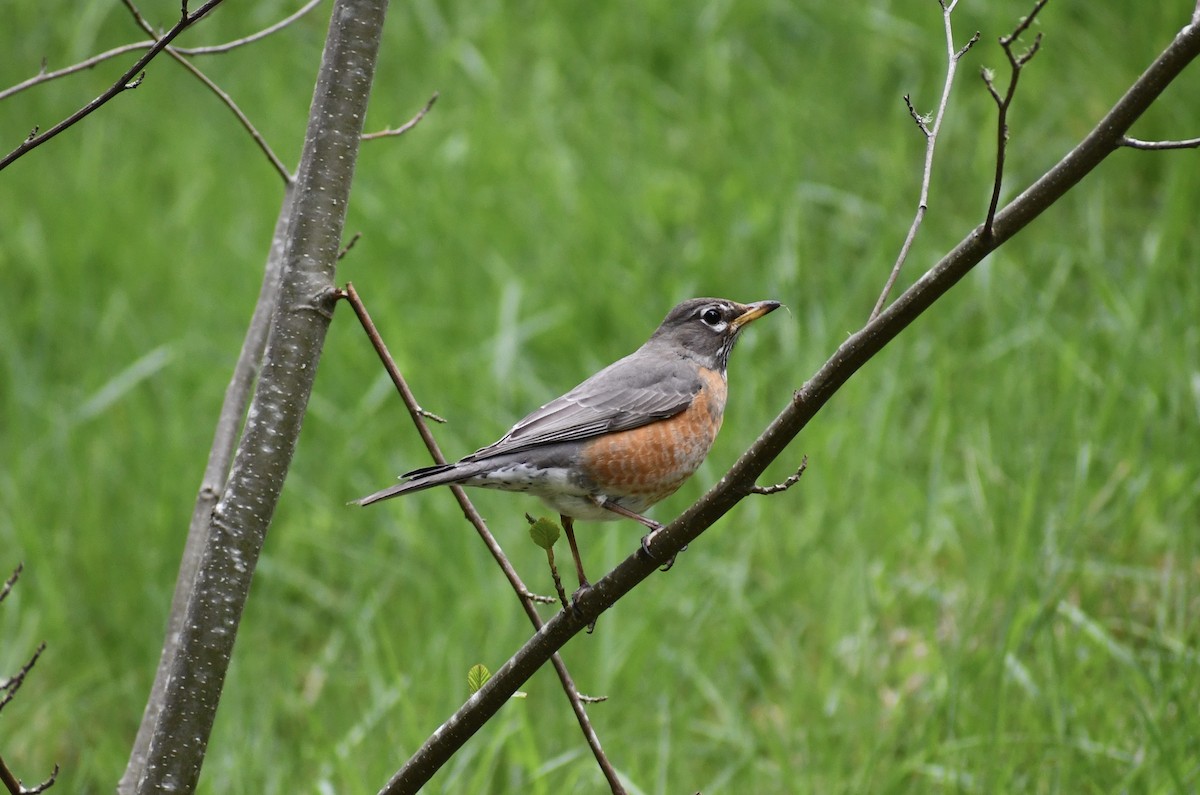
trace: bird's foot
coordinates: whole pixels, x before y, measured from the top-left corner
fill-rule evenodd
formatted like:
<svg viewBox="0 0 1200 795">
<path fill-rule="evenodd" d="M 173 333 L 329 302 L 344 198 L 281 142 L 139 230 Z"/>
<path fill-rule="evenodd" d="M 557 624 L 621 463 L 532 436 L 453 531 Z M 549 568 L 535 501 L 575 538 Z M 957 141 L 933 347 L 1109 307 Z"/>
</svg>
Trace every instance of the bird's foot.
<svg viewBox="0 0 1200 795">
<path fill-rule="evenodd" d="M 578 603 L 583 596 L 590 591 L 592 587 L 590 583 L 584 580 L 576 591 L 572 595 L 570 604 L 572 612 L 575 618 L 581 620 L 583 615 Z M 592 621 L 587 628 L 588 635 L 594 631 L 596 622 Z"/>
<path fill-rule="evenodd" d="M 666 572 L 670 570 L 675 563 L 678 553 L 674 554 L 659 568 L 659 572 Z M 687 550 L 687 544 L 678 551 L 682 552 Z"/>
<path fill-rule="evenodd" d="M 657 563 L 662 563 L 660 571 L 665 572 L 669 570 L 674 564 L 677 555 L 673 555 L 664 562 L 658 560 L 650 550 L 650 546 L 653 542 L 655 537 L 665 528 L 661 524 L 653 528 L 650 533 L 641 538 L 639 553 L 647 559 Z M 680 551 L 687 550 L 686 544 Z"/>
</svg>

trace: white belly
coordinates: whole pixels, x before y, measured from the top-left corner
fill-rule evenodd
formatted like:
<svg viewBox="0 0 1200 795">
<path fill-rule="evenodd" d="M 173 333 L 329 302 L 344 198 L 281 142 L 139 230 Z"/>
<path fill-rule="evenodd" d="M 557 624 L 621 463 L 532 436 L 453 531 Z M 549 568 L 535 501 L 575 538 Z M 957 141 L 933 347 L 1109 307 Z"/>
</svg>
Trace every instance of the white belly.
<svg viewBox="0 0 1200 795">
<path fill-rule="evenodd" d="M 583 487 L 571 477 L 566 469 L 537 469 L 524 464 L 517 463 L 462 482 L 463 485 L 526 493 L 539 497 L 548 506 L 557 512 L 582 521 L 611 521 L 626 518 L 602 507 L 603 503 L 611 500 L 636 513 L 641 513 L 651 506 L 639 498 L 613 498 Z"/>
</svg>

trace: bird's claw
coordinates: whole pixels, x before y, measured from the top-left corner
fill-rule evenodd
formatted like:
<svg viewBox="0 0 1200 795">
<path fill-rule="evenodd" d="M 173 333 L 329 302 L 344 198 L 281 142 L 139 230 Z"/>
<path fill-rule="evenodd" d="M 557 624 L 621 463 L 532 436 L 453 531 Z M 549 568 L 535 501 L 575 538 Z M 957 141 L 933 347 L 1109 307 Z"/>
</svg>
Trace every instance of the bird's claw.
<svg viewBox="0 0 1200 795">
<path fill-rule="evenodd" d="M 653 562 L 659 563 L 660 562 L 652 553 L 650 549 L 650 545 L 653 539 L 662 528 L 661 526 L 641 538 L 639 553 L 645 558 Z M 670 570 L 674 564 L 678 553 L 676 553 L 663 562 L 659 569 L 662 573 Z M 687 550 L 687 544 L 679 550 L 681 552 Z"/>
<path fill-rule="evenodd" d="M 590 591 L 592 587 L 590 583 L 585 580 L 580 585 L 578 589 L 573 593 L 570 601 L 570 605 L 573 616 L 578 620 L 582 620 L 583 614 L 578 603 L 580 598 Z M 594 631 L 596 622 L 592 621 L 587 628 L 588 635 Z"/>
</svg>

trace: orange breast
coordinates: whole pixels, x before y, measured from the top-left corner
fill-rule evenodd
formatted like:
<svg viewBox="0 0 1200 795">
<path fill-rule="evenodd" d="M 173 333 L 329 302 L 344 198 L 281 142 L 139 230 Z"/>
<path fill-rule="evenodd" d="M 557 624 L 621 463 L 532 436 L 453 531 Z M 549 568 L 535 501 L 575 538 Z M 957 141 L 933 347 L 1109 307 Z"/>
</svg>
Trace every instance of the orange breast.
<svg viewBox="0 0 1200 795">
<path fill-rule="evenodd" d="M 581 456 L 582 467 L 603 493 L 613 497 L 630 496 L 650 504 L 665 498 L 678 489 L 705 459 L 721 426 L 727 393 L 726 379 L 717 371 L 701 370 L 704 385 L 690 408 L 672 417 L 637 428 L 599 437 L 588 444 Z"/>
</svg>

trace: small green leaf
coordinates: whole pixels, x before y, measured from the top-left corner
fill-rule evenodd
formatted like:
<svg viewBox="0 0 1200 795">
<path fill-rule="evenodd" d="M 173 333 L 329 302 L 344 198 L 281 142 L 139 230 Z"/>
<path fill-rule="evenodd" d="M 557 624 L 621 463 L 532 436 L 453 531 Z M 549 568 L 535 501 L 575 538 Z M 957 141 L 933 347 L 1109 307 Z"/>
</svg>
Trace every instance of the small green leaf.
<svg viewBox="0 0 1200 795">
<path fill-rule="evenodd" d="M 467 679 L 471 694 L 476 692 L 491 678 L 491 674 L 487 667 L 481 663 L 474 665 L 469 669 Z"/>
<path fill-rule="evenodd" d="M 549 551 L 559 539 L 561 530 L 558 523 L 546 517 L 541 517 L 531 524 L 530 529 L 530 535 L 535 544 Z"/>
</svg>

